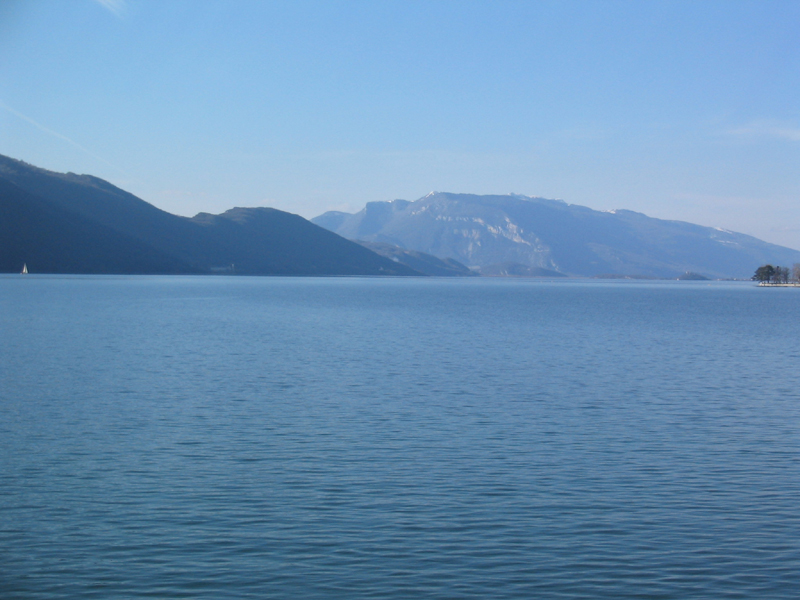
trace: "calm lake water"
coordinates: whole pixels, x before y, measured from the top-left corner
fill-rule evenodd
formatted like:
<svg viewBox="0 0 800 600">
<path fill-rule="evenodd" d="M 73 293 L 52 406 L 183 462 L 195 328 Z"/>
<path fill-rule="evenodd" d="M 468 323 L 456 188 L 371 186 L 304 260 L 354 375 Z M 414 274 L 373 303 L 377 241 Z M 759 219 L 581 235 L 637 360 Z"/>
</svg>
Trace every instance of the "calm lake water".
<svg viewBox="0 0 800 600">
<path fill-rule="evenodd" d="M 749 283 L 313 278 L 0 276 L 0 598 L 67 598 L 594 598 L 797 598 L 800 588 L 800 289 L 760 289 Z"/>
</svg>

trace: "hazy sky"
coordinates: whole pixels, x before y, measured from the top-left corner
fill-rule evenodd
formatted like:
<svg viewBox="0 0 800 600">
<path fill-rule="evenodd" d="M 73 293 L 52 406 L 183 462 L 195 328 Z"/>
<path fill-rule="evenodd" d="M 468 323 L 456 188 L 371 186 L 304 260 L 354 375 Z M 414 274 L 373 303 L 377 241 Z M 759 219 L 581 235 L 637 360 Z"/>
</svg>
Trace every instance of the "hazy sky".
<svg viewBox="0 0 800 600">
<path fill-rule="evenodd" d="M 800 249 L 800 1 L 575 2 L 410 0 L 245 2 L 113 0 L 26 1 L 0 1 L 0 153 L 57 171 L 89 173 L 108 180 L 173 213 L 221 212 L 233 206 L 270 206 L 311 217 L 331 209 L 355 211 L 371 200 L 417 199 L 430 191 L 534 194 L 600 209 L 628 208 L 654 216 L 727 228 Z"/>
</svg>

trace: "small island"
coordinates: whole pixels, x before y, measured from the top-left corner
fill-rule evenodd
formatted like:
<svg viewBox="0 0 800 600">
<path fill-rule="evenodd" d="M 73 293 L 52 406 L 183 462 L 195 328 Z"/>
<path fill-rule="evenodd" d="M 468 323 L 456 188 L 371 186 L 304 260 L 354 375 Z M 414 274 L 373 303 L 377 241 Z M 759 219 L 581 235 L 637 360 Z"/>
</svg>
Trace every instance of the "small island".
<svg viewBox="0 0 800 600">
<path fill-rule="evenodd" d="M 767 264 L 758 268 L 752 278 L 753 281 L 758 281 L 760 286 L 795 287 L 800 287 L 800 263 L 795 263 L 791 269 L 788 267 L 774 266 Z"/>
</svg>

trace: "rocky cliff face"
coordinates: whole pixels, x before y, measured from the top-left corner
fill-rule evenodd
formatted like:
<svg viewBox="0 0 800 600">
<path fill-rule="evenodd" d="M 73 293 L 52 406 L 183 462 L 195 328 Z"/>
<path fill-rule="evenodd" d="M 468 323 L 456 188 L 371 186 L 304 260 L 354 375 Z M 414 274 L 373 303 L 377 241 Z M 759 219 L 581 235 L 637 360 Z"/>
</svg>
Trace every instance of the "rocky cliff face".
<svg viewBox="0 0 800 600">
<path fill-rule="evenodd" d="M 400 200 L 370 203 L 358 214 L 328 213 L 311 220 L 348 238 L 387 243 L 445 258 L 452 258 L 469 266 L 491 271 L 498 264 L 515 264 L 577 276 L 612 274 L 672 278 L 689 271 L 717 278 L 747 278 L 763 263 L 791 264 L 800 261 L 800 252 L 764 242 L 747 235 L 675 221 L 660 220 L 627 210 L 602 212 L 560 201 L 514 195 L 477 195 L 434 192 L 414 202 Z"/>
</svg>

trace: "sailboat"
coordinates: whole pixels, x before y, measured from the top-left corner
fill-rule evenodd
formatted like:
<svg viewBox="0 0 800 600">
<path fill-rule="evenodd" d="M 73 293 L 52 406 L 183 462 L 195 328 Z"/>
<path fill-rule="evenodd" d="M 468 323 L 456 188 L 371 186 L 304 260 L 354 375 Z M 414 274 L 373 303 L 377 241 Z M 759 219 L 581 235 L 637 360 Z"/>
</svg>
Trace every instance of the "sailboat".
<svg viewBox="0 0 800 600">
<path fill-rule="evenodd" d="M 22 274 L 28 274 L 28 271 L 26 263 L 24 263 L 23 266 L 21 273 Z"/>
</svg>

